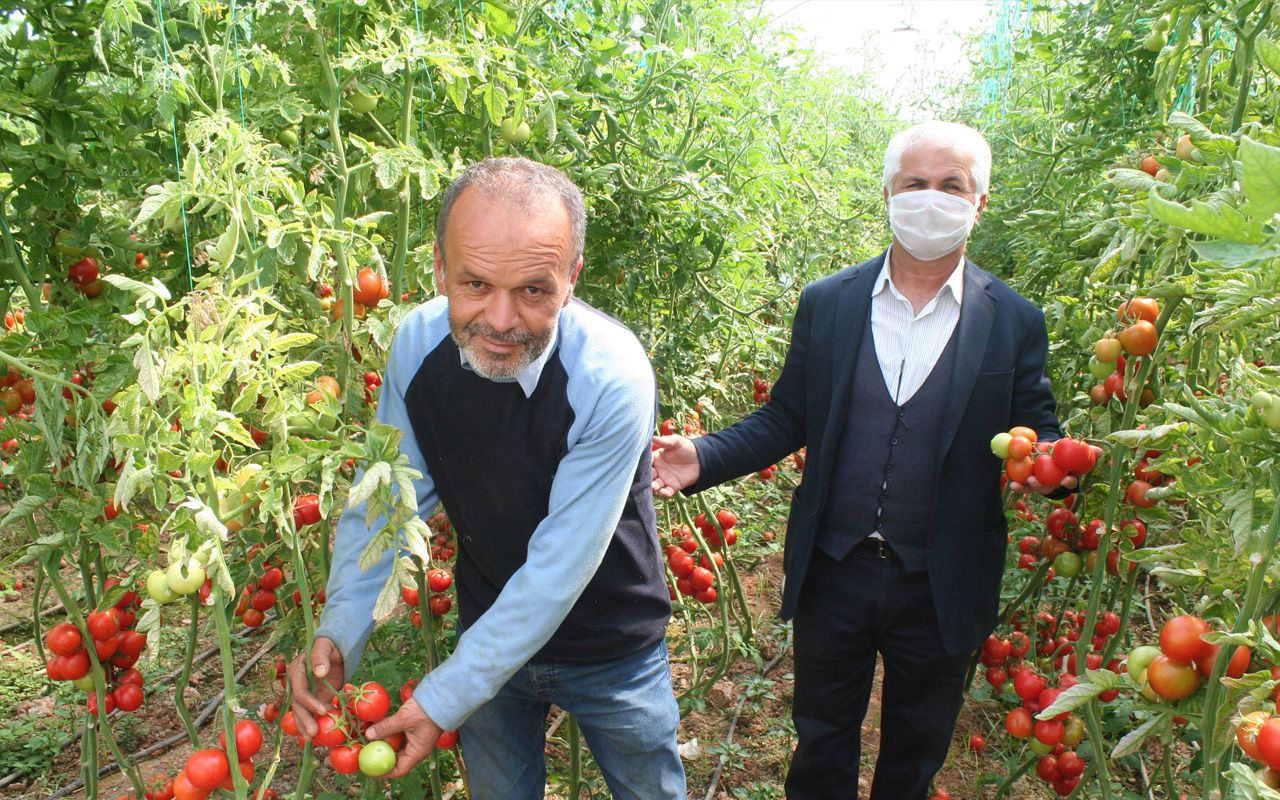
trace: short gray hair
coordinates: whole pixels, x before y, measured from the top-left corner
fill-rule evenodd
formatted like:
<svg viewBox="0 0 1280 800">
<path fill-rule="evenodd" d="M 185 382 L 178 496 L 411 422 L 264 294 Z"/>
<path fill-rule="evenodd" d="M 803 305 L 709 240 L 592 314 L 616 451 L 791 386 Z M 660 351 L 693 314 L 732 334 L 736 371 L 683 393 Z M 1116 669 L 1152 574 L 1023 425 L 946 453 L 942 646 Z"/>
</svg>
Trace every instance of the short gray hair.
<svg viewBox="0 0 1280 800">
<path fill-rule="evenodd" d="M 578 187 L 557 168 L 522 157 L 489 157 L 470 165 L 451 182 L 444 193 L 436 225 L 436 241 L 443 259 L 444 233 L 450 213 L 459 196 L 469 188 L 474 187 L 530 210 L 536 201 L 558 198 L 570 218 L 573 251 L 570 266 L 576 264 L 583 252 L 585 244 L 586 215 L 584 200 Z"/>
<path fill-rule="evenodd" d="M 891 139 L 885 151 L 882 183 L 885 188 L 891 188 L 893 181 L 901 170 L 903 156 L 909 149 L 925 143 L 938 144 L 954 147 L 971 156 L 971 177 L 979 196 L 988 194 L 992 159 L 990 146 L 983 135 L 975 129 L 966 125 L 950 122 L 932 121 L 919 124 L 897 134 Z"/>
</svg>

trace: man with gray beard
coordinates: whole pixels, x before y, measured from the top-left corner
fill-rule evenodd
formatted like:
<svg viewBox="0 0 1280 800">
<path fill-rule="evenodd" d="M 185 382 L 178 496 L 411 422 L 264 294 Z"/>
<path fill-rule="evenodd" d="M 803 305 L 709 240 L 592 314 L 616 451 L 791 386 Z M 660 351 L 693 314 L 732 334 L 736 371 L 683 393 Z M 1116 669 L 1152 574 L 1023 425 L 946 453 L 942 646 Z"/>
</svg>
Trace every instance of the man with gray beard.
<svg viewBox="0 0 1280 800">
<path fill-rule="evenodd" d="M 545 794 L 544 726 L 550 703 L 574 713 L 615 799 L 672 800 L 685 797 L 684 771 L 675 745 L 678 720 L 664 638 L 670 610 L 652 503 L 649 437 L 655 421 L 655 381 L 645 352 L 630 330 L 572 297 L 585 246 L 585 209 L 579 189 L 555 169 L 521 158 L 489 158 L 466 169 L 445 192 L 437 226 L 434 275 L 441 295 L 406 316 L 390 352 L 377 418 L 404 431 L 401 450 L 423 477 L 415 483 L 419 513 L 425 517 L 442 501 L 458 535 L 459 637 L 455 653 L 424 677 L 400 711 L 365 731 L 370 740 L 405 732 L 406 744 L 388 777 L 401 777 L 431 751 L 441 730 L 459 729 L 473 799 L 536 800 Z M 326 605 L 311 654 L 298 654 L 289 668 L 299 731 L 312 738 L 335 690 L 354 672 L 371 631 L 374 602 L 391 569 L 391 551 L 367 571 L 357 563 L 371 536 L 363 504 L 345 511 L 338 526 Z M 318 678 L 315 694 L 308 690 L 308 669 Z"/>
</svg>

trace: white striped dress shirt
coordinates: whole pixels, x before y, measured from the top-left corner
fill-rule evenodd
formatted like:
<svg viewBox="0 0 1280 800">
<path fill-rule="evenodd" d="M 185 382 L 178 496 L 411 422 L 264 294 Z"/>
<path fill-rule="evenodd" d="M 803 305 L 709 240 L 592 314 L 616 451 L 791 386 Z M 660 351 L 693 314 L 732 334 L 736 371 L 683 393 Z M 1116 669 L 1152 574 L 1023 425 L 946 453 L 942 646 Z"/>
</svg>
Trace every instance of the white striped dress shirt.
<svg viewBox="0 0 1280 800">
<path fill-rule="evenodd" d="M 890 262 L 893 254 L 890 248 L 872 291 L 871 323 L 876 353 L 888 393 L 898 405 L 905 404 L 925 382 L 951 337 L 958 322 L 963 294 L 964 261 L 963 256 L 938 293 L 916 314 L 910 301 L 894 285 L 890 270 Z"/>
</svg>

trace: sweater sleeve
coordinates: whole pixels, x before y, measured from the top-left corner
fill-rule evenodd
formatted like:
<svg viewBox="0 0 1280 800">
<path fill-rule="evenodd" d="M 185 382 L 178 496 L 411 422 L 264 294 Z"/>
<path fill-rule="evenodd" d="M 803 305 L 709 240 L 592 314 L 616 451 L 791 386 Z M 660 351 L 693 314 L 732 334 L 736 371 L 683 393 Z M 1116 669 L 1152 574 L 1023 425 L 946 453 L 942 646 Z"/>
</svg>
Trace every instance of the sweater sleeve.
<svg viewBox="0 0 1280 800">
<path fill-rule="evenodd" d="M 343 656 L 345 674 L 348 678 L 354 674 L 374 625 L 373 612 L 377 597 L 390 575 L 396 548 L 388 548 L 369 570 L 360 570 L 359 557 L 373 537 L 385 524 L 385 516 L 377 517 L 371 527 L 366 525 L 366 503 L 361 503 L 345 509 L 337 525 L 333 549 L 333 560 L 326 590 L 327 600 L 315 635 L 331 638 Z M 420 333 L 420 328 L 407 322 L 394 341 L 380 394 L 377 420 L 403 431 L 399 449 L 407 457 L 410 466 L 422 474 L 413 482 L 419 516 L 426 517 L 438 503 L 438 495 L 415 437 L 404 399 L 407 384 L 413 377 L 421 361 L 421 353 L 415 345 L 415 333 Z"/>
<path fill-rule="evenodd" d="M 490 608 L 460 637 L 455 652 L 422 680 L 413 695 L 430 717 L 446 730 L 456 729 L 551 639 L 601 564 L 619 521 L 642 454 L 654 425 L 655 385 L 649 362 L 636 344 L 636 358 L 613 359 L 607 379 L 580 398 L 571 398 L 579 417 L 586 420 L 579 435 L 573 438 L 552 482 L 547 513 L 530 536 L 526 562 L 513 573 Z"/>
</svg>

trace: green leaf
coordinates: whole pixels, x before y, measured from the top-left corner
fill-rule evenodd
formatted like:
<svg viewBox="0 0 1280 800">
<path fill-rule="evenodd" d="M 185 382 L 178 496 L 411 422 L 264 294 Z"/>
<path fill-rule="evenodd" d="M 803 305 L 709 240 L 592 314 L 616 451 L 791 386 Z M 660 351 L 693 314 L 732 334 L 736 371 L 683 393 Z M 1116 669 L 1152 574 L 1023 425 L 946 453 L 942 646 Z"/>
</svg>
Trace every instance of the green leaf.
<svg viewBox="0 0 1280 800">
<path fill-rule="evenodd" d="M 1086 671 L 1085 679 L 1061 693 L 1050 706 L 1036 715 L 1038 720 L 1048 720 L 1062 713 L 1073 711 L 1107 690 L 1125 688 L 1128 684 L 1121 676 L 1107 669 Z"/>
<path fill-rule="evenodd" d="M 1278 46 L 1265 36 L 1259 36 L 1255 43 L 1255 52 L 1260 62 L 1277 75 L 1280 75 L 1280 46 Z"/>
<path fill-rule="evenodd" d="M 268 351 L 280 353 L 286 352 L 294 348 L 309 344 L 318 338 L 315 334 L 303 332 L 295 332 L 272 338 L 268 345 Z"/>
<path fill-rule="evenodd" d="M 1151 429 L 1115 431 L 1105 438 L 1109 441 L 1116 441 L 1133 446 L 1155 444 L 1174 434 L 1185 433 L 1190 426 L 1184 422 L 1161 425 Z"/>
<path fill-rule="evenodd" d="M 490 82 L 481 87 L 480 92 L 481 101 L 490 120 L 495 124 L 499 123 L 505 116 L 508 104 L 508 97 L 505 91 L 494 83 Z"/>
<path fill-rule="evenodd" d="M 1233 268 L 1243 267 L 1280 258 L 1280 246 L 1264 246 L 1221 240 L 1210 240 L 1191 243 L 1192 248 L 1200 258 Z"/>
<path fill-rule="evenodd" d="M 1253 517 L 1254 501 L 1254 489 L 1251 478 L 1246 474 L 1245 479 L 1248 484 L 1228 493 L 1223 498 L 1223 510 L 1229 514 L 1229 527 L 1235 547 L 1235 556 L 1254 552 L 1260 543 L 1254 533 Z"/>
<path fill-rule="evenodd" d="M 1174 227 L 1233 241 L 1260 244 L 1265 240 L 1261 222 L 1246 218 L 1239 210 L 1228 207 L 1211 205 L 1202 201 L 1193 200 L 1189 208 L 1178 203 L 1160 198 L 1154 186 L 1148 195 L 1148 205 L 1153 217 Z"/>
<path fill-rule="evenodd" d="M 1253 216 L 1266 220 L 1280 211 L 1280 148 L 1258 143 L 1246 136 L 1242 138 L 1239 153 L 1242 166 L 1241 177 L 1241 185 L 1248 202 L 1248 209 Z"/>
<path fill-rule="evenodd" d="M 1164 722 L 1166 726 L 1170 719 L 1168 715 L 1161 714 L 1147 719 L 1143 724 L 1132 730 L 1119 740 L 1109 756 L 1114 761 L 1138 752 L 1143 741 L 1157 731 Z"/>
<path fill-rule="evenodd" d="M 1252 768 L 1248 765 L 1240 762 L 1232 762 L 1228 769 L 1228 777 L 1232 786 L 1236 791 L 1231 794 L 1232 797 L 1238 797 L 1244 800 L 1280 800 L 1280 793 L 1270 788 L 1259 779 Z"/>
<path fill-rule="evenodd" d="M 35 495 L 26 495 L 11 507 L 9 511 L 0 522 L 0 528 L 6 528 L 15 522 L 31 515 L 47 503 L 48 498 Z"/>
</svg>

